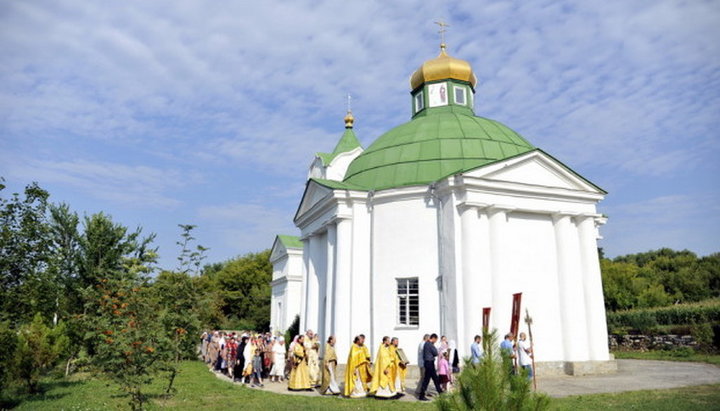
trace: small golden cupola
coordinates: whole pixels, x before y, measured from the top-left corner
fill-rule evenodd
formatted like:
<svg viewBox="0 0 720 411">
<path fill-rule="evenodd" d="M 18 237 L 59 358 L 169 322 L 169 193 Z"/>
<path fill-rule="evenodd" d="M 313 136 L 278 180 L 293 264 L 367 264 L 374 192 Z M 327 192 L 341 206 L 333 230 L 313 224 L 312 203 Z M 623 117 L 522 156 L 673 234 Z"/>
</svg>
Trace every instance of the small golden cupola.
<svg viewBox="0 0 720 411">
<path fill-rule="evenodd" d="M 441 51 L 438 57 L 424 62 L 412 75 L 410 80 L 411 90 L 416 90 L 424 84 L 429 82 L 448 79 L 451 79 L 469 83 L 474 92 L 477 81 L 476 77 L 469 62 L 464 60 L 452 57 L 447 54 L 446 46 L 443 42 L 440 47 Z"/>
<path fill-rule="evenodd" d="M 412 117 L 428 115 L 435 112 L 441 112 L 452 111 L 473 113 L 474 96 L 477 79 L 469 62 L 449 56 L 446 50 L 444 34 L 448 25 L 443 22 L 436 22 L 441 28 L 439 32 L 441 36 L 440 53 L 436 58 L 426 61 L 411 75 L 410 79 L 412 102 Z"/>
</svg>

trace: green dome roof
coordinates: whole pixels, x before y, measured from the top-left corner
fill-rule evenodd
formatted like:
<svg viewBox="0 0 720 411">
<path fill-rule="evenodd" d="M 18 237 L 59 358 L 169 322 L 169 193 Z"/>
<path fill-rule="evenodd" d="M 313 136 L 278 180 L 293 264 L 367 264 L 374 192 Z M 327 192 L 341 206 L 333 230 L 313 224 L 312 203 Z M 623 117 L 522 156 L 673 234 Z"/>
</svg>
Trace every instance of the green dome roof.
<svg viewBox="0 0 720 411">
<path fill-rule="evenodd" d="M 471 110 L 459 110 L 455 107 L 429 109 L 427 115 L 418 116 L 406 123 L 394 128 L 381 136 L 350 164 L 343 182 L 373 190 L 432 183 L 452 174 L 468 171 L 490 163 L 509 158 L 536 149 L 518 134 L 499 122 L 481 117 L 474 116 Z"/>
</svg>

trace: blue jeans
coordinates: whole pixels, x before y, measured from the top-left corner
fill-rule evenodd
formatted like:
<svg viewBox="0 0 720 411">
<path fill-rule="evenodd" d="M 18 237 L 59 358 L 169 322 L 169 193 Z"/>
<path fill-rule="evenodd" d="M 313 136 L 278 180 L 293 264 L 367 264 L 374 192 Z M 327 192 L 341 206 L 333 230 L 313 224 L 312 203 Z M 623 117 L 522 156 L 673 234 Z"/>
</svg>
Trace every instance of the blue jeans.
<svg viewBox="0 0 720 411">
<path fill-rule="evenodd" d="M 523 365 L 522 368 L 528 371 L 528 378 L 532 378 L 533 374 L 533 370 L 531 365 Z"/>
</svg>

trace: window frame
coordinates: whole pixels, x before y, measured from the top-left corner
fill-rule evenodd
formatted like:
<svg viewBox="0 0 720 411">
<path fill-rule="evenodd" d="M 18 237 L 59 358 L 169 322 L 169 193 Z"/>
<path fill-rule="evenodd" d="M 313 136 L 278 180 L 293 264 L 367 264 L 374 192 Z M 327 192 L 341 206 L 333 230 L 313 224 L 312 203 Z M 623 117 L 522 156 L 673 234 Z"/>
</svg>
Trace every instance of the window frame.
<svg viewBox="0 0 720 411">
<path fill-rule="evenodd" d="M 414 97 L 415 114 L 416 113 L 417 113 L 425 108 L 424 95 L 423 90 L 420 90 Z"/>
<path fill-rule="evenodd" d="M 453 99 L 455 104 L 466 106 L 468 105 L 467 91 L 465 87 L 455 86 L 453 86 L 453 92 L 454 90 Z M 458 97 L 458 91 L 460 91 L 462 95 L 463 102 L 462 103 L 458 102 L 457 95 Z"/>
<path fill-rule="evenodd" d="M 396 278 L 396 329 L 415 329 L 419 328 L 420 316 L 419 291 L 419 277 L 402 277 L 400 278 Z M 416 285 L 414 292 L 411 292 L 411 282 L 414 281 Z M 417 313 L 413 322 L 411 313 L 414 311 Z M 401 293 L 400 289 L 404 282 L 405 287 L 405 291 Z M 415 310 L 413 310 L 412 298 L 415 297 Z M 402 319 L 404 316 L 404 323 Z"/>
</svg>

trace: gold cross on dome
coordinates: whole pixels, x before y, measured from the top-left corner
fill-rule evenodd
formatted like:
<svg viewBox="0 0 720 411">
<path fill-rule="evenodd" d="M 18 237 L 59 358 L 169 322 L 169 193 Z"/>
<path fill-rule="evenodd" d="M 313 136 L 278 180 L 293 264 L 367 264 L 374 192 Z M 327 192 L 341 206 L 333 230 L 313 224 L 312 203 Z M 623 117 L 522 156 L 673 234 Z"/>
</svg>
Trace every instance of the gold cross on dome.
<svg viewBox="0 0 720 411">
<path fill-rule="evenodd" d="M 347 97 L 347 109 L 348 113 L 351 112 L 351 100 L 352 98 L 350 94 L 348 92 Z"/>
<path fill-rule="evenodd" d="M 442 20 L 441 20 L 433 22 L 436 24 L 440 27 L 439 33 L 441 37 L 441 47 L 445 47 L 445 37 L 446 27 L 450 26 Z"/>
</svg>

